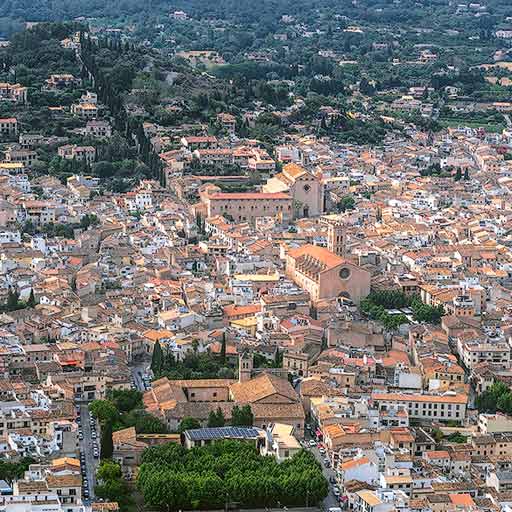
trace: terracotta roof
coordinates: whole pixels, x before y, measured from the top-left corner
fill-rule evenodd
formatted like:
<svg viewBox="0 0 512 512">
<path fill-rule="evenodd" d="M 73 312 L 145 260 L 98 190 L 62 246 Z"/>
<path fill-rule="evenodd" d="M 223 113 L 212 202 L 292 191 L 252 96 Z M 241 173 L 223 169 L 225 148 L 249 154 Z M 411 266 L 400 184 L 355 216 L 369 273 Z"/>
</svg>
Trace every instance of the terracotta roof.
<svg viewBox="0 0 512 512">
<path fill-rule="evenodd" d="M 427 451 L 424 455 L 430 459 L 446 459 L 450 458 L 448 451 L 442 450 L 439 450 L 435 451 Z"/>
<path fill-rule="evenodd" d="M 273 395 L 279 395 L 286 398 L 291 402 L 298 401 L 298 395 L 288 381 L 275 376 L 271 374 L 264 373 L 256 377 L 245 382 L 234 383 L 230 388 L 232 396 L 236 402 L 257 402 Z"/>
<path fill-rule="evenodd" d="M 152 329 L 152 330 L 145 331 L 143 334 L 144 337 L 153 341 L 158 341 L 173 336 L 172 332 L 164 329 L 160 330 L 156 330 Z"/>
<path fill-rule="evenodd" d="M 361 458 L 357 458 L 349 460 L 345 462 L 344 462 L 340 465 L 341 469 L 345 471 L 359 466 L 365 464 L 369 463 L 371 461 L 366 457 L 359 457 Z"/>
<path fill-rule="evenodd" d="M 288 175 L 293 178 L 297 178 L 307 173 L 306 169 L 294 163 L 288 163 L 290 164 L 286 164 L 283 168 L 284 173 Z"/>
<path fill-rule="evenodd" d="M 224 307 L 224 315 L 228 317 L 243 315 L 253 315 L 261 311 L 261 305 L 257 304 L 250 304 L 245 306 L 229 305 Z"/>
<path fill-rule="evenodd" d="M 455 505 L 459 507 L 474 507 L 476 506 L 474 501 L 471 495 L 469 494 L 449 494 L 450 501 Z"/>
<path fill-rule="evenodd" d="M 307 244 L 298 248 L 292 249 L 288 251 L 288 255 L 293 258 L 296 259 L 302 256 L 309 256 L 319 261 L 324 264 L 329 268 L 335 267 L 343 263 L 349 263 L 343 258 L 325 248 L 319 246 Z"/>
<path fill-rule="evenodd" d="M 249 192 L 244 193 L 216 193 L 209 196 L 210 199 L 217 200 L 290 200 L 291 196 L 287 194 L 283 193 L 271 193 Z"/>
</svg>

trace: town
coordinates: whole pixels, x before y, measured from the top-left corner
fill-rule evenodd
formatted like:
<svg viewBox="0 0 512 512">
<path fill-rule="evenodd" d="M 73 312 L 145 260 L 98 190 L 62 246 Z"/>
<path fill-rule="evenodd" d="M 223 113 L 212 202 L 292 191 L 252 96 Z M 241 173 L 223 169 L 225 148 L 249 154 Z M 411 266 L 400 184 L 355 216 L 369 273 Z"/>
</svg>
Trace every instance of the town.
<svg viewBox="0 0 512 512">
<path fill-rule="evenodd" d="M 380 6 L 378 23 L 358 4 L 328 20 L 330 2 L 324 0 L 310 20 L 283 0 L 273 32 L 258 35 L 254 24 L 209 11 L 203 17 L 183 0 L 164 11 L 151 34 L 144 27 L 155 20 L 107 24 L 109 1 L 101 18 L 74 15 L 64 22 L 27 22 L 0 41 L 0 512 L 109 512 L 214 510 L 401 512 L 512 511 L 512 119 L 512 11 L 500 1 L 432 8 L 441 24 L 450 17 L 480 26 L 478 35 L 459 29 L 439 34 L 440 45 L 416 42 L 438 36 L 414 27 L 411 45 L 402 31 L 379 27 L 392 15 Z M 419 2 L 418 24 L 426 22 L 428 8 Z M 232 29 L 239 48 L 225 49 Z"/>
</svg>

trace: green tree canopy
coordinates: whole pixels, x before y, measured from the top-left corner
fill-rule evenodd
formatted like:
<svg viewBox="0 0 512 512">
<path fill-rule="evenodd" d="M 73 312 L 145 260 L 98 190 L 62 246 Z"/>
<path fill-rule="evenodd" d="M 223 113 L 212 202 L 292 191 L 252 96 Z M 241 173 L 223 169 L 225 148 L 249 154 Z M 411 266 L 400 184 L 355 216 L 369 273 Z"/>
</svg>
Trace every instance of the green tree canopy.
<svg viewBox="0 0 512 512">
<path fill-rule="evenodd" d="M 184 417 L 181 421 L 177 430 L 181 433 L 187 430 L 202 428 L 198 420 L 194 418 L 190 417 Z"/>
<path fill-rule="evenodd" d="M 102 424 L 107 423 L 113 424 L 119 417 L 119 413 L 117 409 L 115 404 L 109 400 L 95 400 L 90 404 L 89 408 L 92 415 L 98 419 Z"/>
<path fill-rule="evenodd" d="M 322 473 L 321 467 L 312 454 L 303 450 L 285 462 L 279 463 L 272 457 L 262 457 L 253 444 L 237 441 L 219 441 L 206 446 L 187 450 L 180 445 L 172 443 L 148 448 L 144 453 L 136 484 L 143 495 L 146 506 L 158 508 L 169 506 L 169 510 L 188 509 L 221 509 L 229 502 L 236 503 L 243 508 L 258 508 L 282 506 L 295 506 L 316 505 L 328 494 L 328 485 Z"/>
</svg>

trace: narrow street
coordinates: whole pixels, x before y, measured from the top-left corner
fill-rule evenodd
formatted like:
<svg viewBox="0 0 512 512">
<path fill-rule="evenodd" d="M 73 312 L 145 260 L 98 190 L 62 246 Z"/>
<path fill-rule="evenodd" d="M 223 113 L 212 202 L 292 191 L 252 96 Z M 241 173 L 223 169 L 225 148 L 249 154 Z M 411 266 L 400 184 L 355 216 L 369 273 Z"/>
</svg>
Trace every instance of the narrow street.
<svg viewBox="0 0 512 512">
<path fill-rule="evenodd" d="M 81 421 L 80 428 L 83 433 L 83 438 L 80 442 L 80 451 L 85 457 L 86 478 L 88 483 L 89 497 L 88 499 L 84 497 L 85 502 L 93 500 L 94 492 L 96 469 L 99 464 L 99 458 L 94 458 L 93 451 L 93 443 L 97 443 L 98 447 L 100 445 L 99 438 L 99 431 L 97 431 L 98 437 L 95 441 L 92 437 L 92 431 L 90 421 L 91 416 L 89 411 L 88 404 L 82 402 L 80 412 Z"/>
<path fill-rule="evenodd" d="M 315 447 L 308 447 L 307 449 L 311 451 L 322 467 L 322 471 L 325 477 L 329 483 L 329 493 L 323 502 L 323 507 L 325 511 L 332 507 L 340 507 L 339 501 L 333 492 L 333 487 L 335 484 L 331 483 L 331 479 L 335 478 L 335 471 L 330 467 L 326 467 L 324 460 L 325 456 L 319 453 L 319 449 L 316 445 Z M 305 436 L 306 443 L 310 443 L 308 442 L 313 438 L 306 432 L 306 438 Z"/>
<path fill-rule="evenodd" d="M 150 363 L 146 361 L 141 361 L 131 366 L 132 380 L 135 385 L 137 390 L 144 392 L 146 391 L 146 387 L 142 377 L 146 373 L 146 369 L 149 367 Z"/>
</svg>

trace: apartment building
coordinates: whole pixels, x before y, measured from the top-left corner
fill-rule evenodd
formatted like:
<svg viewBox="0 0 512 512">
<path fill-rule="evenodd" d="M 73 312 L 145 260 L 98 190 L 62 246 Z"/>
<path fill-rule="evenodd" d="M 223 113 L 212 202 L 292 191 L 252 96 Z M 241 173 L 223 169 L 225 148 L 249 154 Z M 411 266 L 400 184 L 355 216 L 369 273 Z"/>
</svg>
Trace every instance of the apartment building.
<svg viewBox="0 0 512 512">
<path fill-rule="evenodd" d="M 37 154 L 34 150 L 30 149 L 26 149 L 18 145 L 13 145 L 8 148 L 5 152 L 5 162 L 12 163 L 21 163 L 24 167 L 28 167 L 32 166 L 35 161 L 37 161 Z"/>
<path fill-rule="evenodd" d="M 373 392 L 372 396 L 372 400 L 379 410 L 386 410 L 393 407 L 405 406 L 410 419 L 414 419 L 431 422 L 434 420 L 439 421 L 454 421 L 460 423 L 464 421 L 466 414 L 466 408 L 468 400 L 467 395 L 448 392 L 442 395 L 428 394 L 382 393 Z"/>
<path fill-rule="evenodd" d="M 85 129 L 85 134 L 92 137 L 105 138 L 110 138 L 112 135 L 112 129 L 110 124 L 108 121 L 96 120 L 92 120 L 87 122 Z"/>
<path fill-rule="evenodd" d="M 460 336 L 457 341 L 457 350 L 464 364 L 468 369 L 472 369 L 483 363 L 498 364 L 508 368 L 510 366 L 511 354 L 511 348 L 509 344 L 504 341 L 499 340 L 495 342 L 475 340 L 475 339 L 466 341 Z"/>
<path fill-rule="evenodd" d="M 17 136 L 18 132 L 18 123 L 17 119 L 13 117 L 14 118 L 0 118 L 0 136 L 3 138 L 11 138 Z"/>
</svg>

